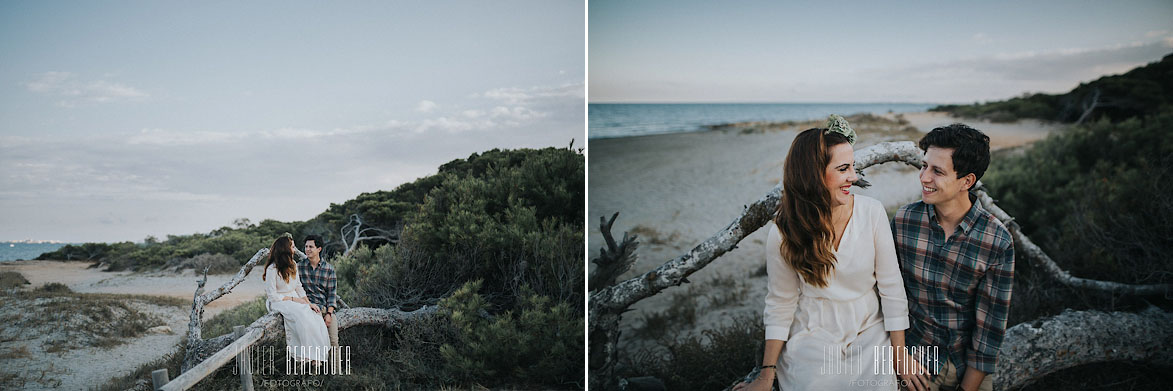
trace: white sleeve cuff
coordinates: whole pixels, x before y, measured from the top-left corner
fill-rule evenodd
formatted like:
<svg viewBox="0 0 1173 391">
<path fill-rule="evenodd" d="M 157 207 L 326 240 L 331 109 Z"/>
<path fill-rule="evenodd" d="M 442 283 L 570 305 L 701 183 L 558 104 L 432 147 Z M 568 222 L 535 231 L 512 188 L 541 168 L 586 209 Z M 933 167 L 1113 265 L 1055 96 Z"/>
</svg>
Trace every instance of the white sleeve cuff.
<svg viewBox="0 0 1173 391">
<path fill-rule="evenodd" d="M 910 326 L 910 322 L 908 316 L 902 316 L 900 317 L 884 318 L 885 331 L 896 331 L 908 329 Z"/>
<path fill-rule="evenodd" d="M 765 340 L 776 340 L 787 341 L 789 334 L 789 327 L 777 326 L 765 326 Z"/>
</svg>

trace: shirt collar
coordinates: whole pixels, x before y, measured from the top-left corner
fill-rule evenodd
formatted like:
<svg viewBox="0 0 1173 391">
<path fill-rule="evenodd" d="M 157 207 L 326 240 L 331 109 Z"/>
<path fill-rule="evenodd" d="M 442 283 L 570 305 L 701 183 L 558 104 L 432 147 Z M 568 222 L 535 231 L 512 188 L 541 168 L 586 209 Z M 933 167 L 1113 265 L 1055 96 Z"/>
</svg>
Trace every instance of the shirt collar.
<svg viewBox="0 0 1173 391">
<path fill-rule="evenodd" d="M 985 210 L 976 196 L 970 191 L 967 195 L 972 203 L 971 207 L 959 223 L 958 228 L 964 234 L 968 235 L 970 230 L 977 222 L 979 216 L 983 214 Z M 934 205 L 926 204 L 928 207 L 928 216 L 931 222 L 933 222 L 939 225 L 939 221 L 937 218 Z"/>
</svg>

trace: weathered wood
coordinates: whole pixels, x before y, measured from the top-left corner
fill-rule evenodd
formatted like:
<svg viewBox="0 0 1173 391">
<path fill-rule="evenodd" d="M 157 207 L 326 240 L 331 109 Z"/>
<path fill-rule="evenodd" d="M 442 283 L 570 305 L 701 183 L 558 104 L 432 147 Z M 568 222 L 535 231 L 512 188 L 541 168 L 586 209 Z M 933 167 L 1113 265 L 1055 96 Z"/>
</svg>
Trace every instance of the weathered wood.
<svg viewBox="0 0 1173 391">
<path fill-rule="evenodd" d="M 252 383 L 251 362 L 250 355 L 247 349 L 244 349 L 236 355 L 237 368 L 241 381 L 243 391 L 253 391 L 254 388 Z M 245 326 L 238 325 L 233 327 L 234 332 L 233 333 L 234 338 L 239 338 L 243 336 L 245 332 Z"/>
<path fill-rule="evenodd" d="M 179 376 L 164 385 L 161 389 L 178 391 L 189 389 L 201 380 L 227 363 L 260 339 L 264 334 L 263 329 L 257 326 L 255 321 L 245 334 L 197 365 L 185 371 Z"/>
<path fill-rule="evenodd" d="M 610 219 L 600 216 L 600 226 L 604 241 L 605 247 L 600 249 L 600 256 L 591 261 L 598 266 L 590 276 L 588 290 L 592 291 L 613 285 L 616 279 L 631 268 L 637 260 L 635 252 L 638 246 L 637 235 L 630 235 L 626 231 L 621 241 L 617 243 L 611 233 L 612 225 L 620 212 L 615 212 Z"/>
<path fill-rule="evenodd" d="M 440 307 L 434 305 L 422 307 L 413 311 L 403 311 L 396 309 L 389 309 L 360 307 L 340 310 L 336 311 L 335 320 L 338 324 L 339 333 L 351 327 L 364 326 L 376 326 L 393 327 L 407 320 L 437 313 Z M 272 312 L 259 318 L 246 328 L 246 333 L 259 329 L 260 335 L 253 343 L 277 340 L 284 337 L 283 317 L 278 313 Z M 237 338 L 231 333 L 214 338 L 208 339 L 196 347 L 197 351 L 189 352 L 193 367 L 208 361 L 210 356 L 222 351 L 232 344 Z"/>
<path fill-rule="evenodd" d="M 999 353 L 993 384 L 995 390 L 1019 389 L 1057 371 L 1082 365 L 1121 360 L 1141 361 L 1164 366 L 1173 365 L 1173 329 L 1167 326 L 1173 322 L 1173 315 L 1154 306 L 1139 313 L 1066 310 L 1060 315 L 1013 326 L 1006 331 Z M 739 382 L 749 382 L 757 377 L 759 369 L 755 368 L 749 374 L 732 382 L 725 390 L 730 390 Z"/>
<path fill-rule="evenodd" d="M 160 390 L 163 386 L 169 382 L 169 377 L 167 369 L 159 369 L 151 372 L 152 380 L 152 386 L 154 390 Z"/>
<path fill-rule="evenodd" d="M 1067 310 L 1058 316 L 1017 325 L 1007 330 L 999 355 L 993 388 L 1001 390 L 1017 389 L 1030 384 L 1047 375 L 1064 369 L 1086 364 L 1122 360 L 1140 361 L 1165 366 L 1173 365 L 1173 328 L 1168 326 L 1173 323 L 1173 314 L 1152 307 L 1140 313 L 1087 311 L 1075 311 Z"/>
</svg>

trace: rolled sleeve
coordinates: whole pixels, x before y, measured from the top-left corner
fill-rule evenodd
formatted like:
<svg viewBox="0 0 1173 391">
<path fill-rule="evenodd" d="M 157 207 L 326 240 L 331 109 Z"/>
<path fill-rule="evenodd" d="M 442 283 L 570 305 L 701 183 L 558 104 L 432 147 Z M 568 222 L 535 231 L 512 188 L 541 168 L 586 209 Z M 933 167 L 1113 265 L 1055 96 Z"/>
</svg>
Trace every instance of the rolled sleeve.
<svg viewBox="0 0 1173 391">
<path fill-rule="evenodd" d="M 796 272 L 782 258 L 780 253 L 781 239 L 781 233 L 775 224 L 771 222 L 769 226 L 770 230 L 765 251 L 768 290 L 765 300 L 764 318 L 765 332 L 765 339 L 786 341 L 789 337 L 790 327 L 793 321 L 800 292 L 800 281 Z"/>
<path fill-rule="evenodd" d="M 968 350 L 966 360 L 968 365 L 987 374 L 995 372 L 998 352 L 1002 343 L 1006 327 L 1013 285 L 1014 259 L 1013 244 L 1009 243 L 991 262 L 997 262 L 988 267 L 977 290 L 974 319 L 976 324 L 972 336 L 971 346 Z"/>
</svg>

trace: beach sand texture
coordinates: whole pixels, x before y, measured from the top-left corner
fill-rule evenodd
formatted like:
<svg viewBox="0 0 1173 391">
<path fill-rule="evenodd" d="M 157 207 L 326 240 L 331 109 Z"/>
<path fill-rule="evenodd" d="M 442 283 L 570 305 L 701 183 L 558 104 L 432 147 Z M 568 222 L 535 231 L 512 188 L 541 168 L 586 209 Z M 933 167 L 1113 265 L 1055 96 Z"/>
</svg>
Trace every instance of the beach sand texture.
<svg viewBox="0 0 1173 391">
<path fill-rule="evenodd" d="M 157 359 L 170 351 L 186 335 L 190 314 L 190 304 L 184 308 L 141 304 L 136 309 L 156 315 L 171 329 L 170 333 L 156 334 L 148 333 L 111 348 L 88 347 L 53 353 L 46 352 L 43 344 L 51 335 L 24 336 L 25 338 L 0 342 L 0 351 L 15 351 L 23 346 L 29 357 L 1 358 L 0 363 L 6 372 L 19 374 L 25 379 L 22 389 L 55 389 L 70 390 L 87 389 L 100 386 L 113 377 L 125 375 L 142 365 Z M 32 289 L 50 282 L 59 282 L 80 293 L 103 293 L 136 294 L 176 297 L 190 303 L 197 285 L 198 276 L 189 269 L 182 274 L 162 273 L 105 272 L 89 268 L 89 262 L 32 261 L 0 263 L 0 271 L 15 271 L 21 273 L 31 284 L 25 289 Z M 206 308 L 203 320 L 207 320 L 219 313 L 262 295 L 264 288 L 257 269 L 230 293 L 209 304 Z M 205 291 L 215 289 L 232 278 L 231 274 L 209 275 Z M 0 313 L 7 313 L 29 303 L 0 303 Z"/>
<path fill-rule="evenodd" d="M 746 205 L 759 199 L 780 182 L 784 157 L 795 135 L 811 125 L 803 124 L 764 132 L 724 130 L 624 138 L 590 140 L 589 152 L 588 244 L 591 258 L 597 257 L 603 242 L 598 223 L 600 217 L 620 212 L 611 232 L 618 239 L 627 231 L 639 234 L 638 260 L 632 270 L 620 278 L 626 279 L 646 272 L 684 253 L 731 222 Z M 671 288 L 635 304 L 622 320 L 621 347 L 631 350 L 656 346 L 655 336 L 637 336 L 636 330 L 649 313 L 666 310 L 673 304 L 672 295 L 685 295 L 691 287 L 702 293 L 715 295 L 728 294 L 719 290 L 746 290 L 745 298 L 736 302 L 713 305 L 702 299 L 697 304 L 697 319 L 692 327 L 678 324 L 667 328 L 668 338 L 713 328 L 737 315 L 762 311 L 766 279 L 762 271 L 767 231 L 763 228 L 746 237 L 738 247 L 688 278 L 693 283 Z M 883 141 L 913 140 L 934 127 L 956 122 L 966 123 L 989 134 L 995 149 L 1019 146 L 1042 138 L 1061 127 L 1036 121 L 1000 124 L 955 119 L 941 113 L 907 113 L 902 116 L 921 133 L 905 134 L 868 134 L 865 127 L 855 126 L 860 133 L 857 149 Z M 890 213 L 901 205 L 920 199 L 916 168 L 899 163 L 887 163 L 864 170 L 865 177 L 874 185 L 868 189 L 853 188 L 852 192 L 879 199 Z M 714 287 L 709 284 L 717 277 L 736 280 L 737 286 Z"/>
</svg>

